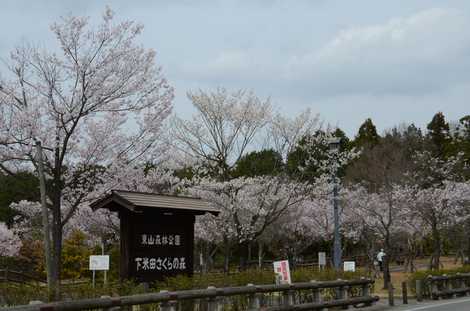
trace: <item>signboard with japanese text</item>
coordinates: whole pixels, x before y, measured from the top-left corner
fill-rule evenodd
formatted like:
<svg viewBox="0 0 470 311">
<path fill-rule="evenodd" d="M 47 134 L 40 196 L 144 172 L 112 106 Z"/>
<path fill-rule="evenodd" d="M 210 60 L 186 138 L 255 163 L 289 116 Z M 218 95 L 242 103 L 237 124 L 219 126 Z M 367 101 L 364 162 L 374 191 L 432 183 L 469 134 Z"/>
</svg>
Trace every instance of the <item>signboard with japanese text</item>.
<svg viewBox="0 0 470 311">
<path fill-rule="evenodd" d="M 89 270 L 109 270 L 109 255 L 91 255 L 89 258 Z"/>
<path fill-rule="evenodd" d="M 291 278 L 290 273 L 289 264 L 288 260 L 283 260 L 281 261 L 277 261 L 273 262 L 274 270 L 274 271 L 276 275 L 276 283 L 283 284 L 291 284 Z"/>
<path fill-rule="evenodd" d="M 129 225 L 129 236 L 128 275 L 132 278 L 139 282 L 150 282 L 179 274 L 191 275 L 193 270 L 193 237 L 194 215 L 172 214 L 161 214 L 151 217 L 144 215 L 129 215 L 130 219 Z"/>
</svg>

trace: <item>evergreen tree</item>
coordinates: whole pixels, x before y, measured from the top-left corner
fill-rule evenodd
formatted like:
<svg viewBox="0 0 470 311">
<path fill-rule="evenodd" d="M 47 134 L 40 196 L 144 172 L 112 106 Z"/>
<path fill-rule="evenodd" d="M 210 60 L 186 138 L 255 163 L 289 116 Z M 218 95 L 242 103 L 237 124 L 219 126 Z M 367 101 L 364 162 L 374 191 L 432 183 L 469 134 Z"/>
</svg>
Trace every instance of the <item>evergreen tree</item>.
<svg viewBox="0 0 470 311">
<path fill-rule="evenodd" d="M 448 155 L 451 145 L 451 139 L 449 131 L 449 124 L 446 122 L 444 114 L 441 112 L 437 112 L 434 116 L 430 123 L 426 126 L 428 131 L 426 137 L 429 143 L 429 147 L 434 156 L 444 158 Z"/>
<path fill-rule="evenodd" d="M 379 143 L 380 139 L 380 137 L 377 132 L 376 126 L 375 126 L 370 118 L 367 118 L 364 122 L 360 127 L 354 141 L 354 146 L 357 147 L 364 147 L 371 148 L 375 146 Z"/>
<path fill-rule="evenodd" d="M 0 222 L 5 222 L 8 226 L 12 225 L 14 218 L 18 213 L 9 207 L 11 203 L 18 202 L 22 200 L 35 201 L 39 201 L 39 183 L 35 175 L 24 171 L 14 175 L 8 175 L 0 173 Z"/>
<path fill-rule="evenodd" d="M 287 156 L 286 168 L 288 173 L 292 176 L 299 178 L 304 181 L 312 181 L 322 173 L 321 169 L 309 159 L 323 160 L 327 159 L 329 146 L 324 144 L 312 145 L 312 141 L 316 141 L 307 136 L 302 138 L 294 149 Z M 351 145 L 349 139 L 341 129 L 337 128 L 333 133 L 333 136 L 340 138 L 340 151 L 351 150 Z M 319 130 L 312 136 L 317 137 L 325 135 L 324 131 Z M 344 168 L 340 168 L 338 172 L 339 177 L 344 175 Z M 302 170 L 298 169 L 302 167 Z"/>
<path fill-rule="evenodd" d="M 251 177 L 269 175 L 275 175 L 280 173 L 283 169 L 284 165 L 282 160 L 282 156 L 277 152 L 271 149 L 268 150 L 254 151 L 243 156 L 236 164 L 236 166 L 231 175 L 236 178 L 244 176 L 245 177 Z"/>
</svg>

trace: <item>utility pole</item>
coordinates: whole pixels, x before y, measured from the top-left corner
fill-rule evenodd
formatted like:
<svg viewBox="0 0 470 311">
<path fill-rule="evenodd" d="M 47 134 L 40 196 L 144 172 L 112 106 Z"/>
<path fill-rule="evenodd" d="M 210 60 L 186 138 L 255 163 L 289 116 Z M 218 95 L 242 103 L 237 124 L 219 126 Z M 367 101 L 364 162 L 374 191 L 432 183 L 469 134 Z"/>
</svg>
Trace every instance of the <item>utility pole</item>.
<svg viewBox="0 0 470 311">
<path fill-rule="evenodd" d="M 338 272 L 341 268 L 342 256 L 342 251 L 340 231 L 339 206 L 338 190 L 337 173 L 337 155 L 339 151 L 340 143 L 340 138 L 333 138 L 329 144 L 329 149 L 333 152 L 335 156 L 334 163 L 332 163 L 333 167 L 332 177 L 333 179 L 333 197 L 334 219 L 334 234 L 333 257 L 333 263 L 334 267 Z"/>
<path fill-rule="evenodd" d="M 51 245 L 50 232 L 47 202 L 46 197 L 46 186 L 44 170 L 42 145 L 40 141 L 36 141 L 37 158 L 38 166 L 37 164 L 38 173 L 40 188 L 40 196 L 42 211 L 43 234 L 44 236 L 44 246 L 46 265 L 47 283 L 49 295 L 50 295 L 52 290 L 51 268 L 52 270 L 51 253 Z"/>
</svg>

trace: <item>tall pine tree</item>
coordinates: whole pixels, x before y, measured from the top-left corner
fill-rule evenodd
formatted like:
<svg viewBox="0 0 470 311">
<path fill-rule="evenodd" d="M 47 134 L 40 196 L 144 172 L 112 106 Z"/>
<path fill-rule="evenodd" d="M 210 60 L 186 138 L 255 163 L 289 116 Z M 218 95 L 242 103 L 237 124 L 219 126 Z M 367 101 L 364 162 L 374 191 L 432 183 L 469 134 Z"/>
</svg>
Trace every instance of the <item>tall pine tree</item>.
<svg viewBox="0 0 470 311">
<path fill-rule="evenodd" d="M 448 156 L 449 151 L 451 143 L 450 131 L 449 124 L 446 122 L 444 114 L 441 112 L 437 112 L 434 116 L 431 121 L 427 126 L 427 132 L 426 137 L 429 143 L 429 147 L 434 156 L 441 158 L 444 158 Z"/>
<path fill-rule="evenodd" d="M 354 141 L 354 146 L 357 147 L 366 147 L 371 148 L 375 146 L 379 143 L 380 139 L 380 137 L 377 132 L 376 126 L 372 122 L 371 118 L 367 118 L 364 122 L 360 127 Z"/>
</svg>

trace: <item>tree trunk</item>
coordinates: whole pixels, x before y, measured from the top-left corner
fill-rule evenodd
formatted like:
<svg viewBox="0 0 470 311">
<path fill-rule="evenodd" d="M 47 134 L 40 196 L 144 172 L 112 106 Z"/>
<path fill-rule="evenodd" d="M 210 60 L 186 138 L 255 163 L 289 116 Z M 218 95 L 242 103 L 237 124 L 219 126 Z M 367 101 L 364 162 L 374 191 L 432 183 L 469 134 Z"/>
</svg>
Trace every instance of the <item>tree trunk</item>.
<svg viewBox="0 0 470 311">
<path fill-rule="evenodd" d="M 41 142 L 36 142 L 37 150 L 38 174 L 40 186 L 40 193 L 42 213 L 42 218 L 44 241 L 44 247 L 46 266 L 47 285 L 48 291 L 48 296 L 51 297 L 54 288 L 52 282 L 51 278 L 52 274 L 52 263 L 51 240 L 51 232 L 49 224 L 49 215 L 47 203 L 46 184 L 44 171 L 43 156 L 43 152 Z"/>
<path fill-rule="evenodd" d="M 61 268 L 62 236 L 62 228 L 60 220 L 60 209 L 58 213 L 56 208 L 54 208 L 53 211 L 52 235 L 53 249 L 52 259 L 51 280 L 52 286 L 54 290 L 52 300 L 60 300 L 60 276 Z"/>
<path fill-rule="evenodd" d="M 252 259 L 252 242 L 250 241 L 247 246 L 248 247 L 247 251 L 248 255 L 247 253 L 247 259 L 249 263 Z"/>
<path fill-rule="evenodd" d="M 247 266 L 247 263 L 249 242 L 243 242 L 238 245 L 239 253 L 240 254 L 239 261 L 239 267 L 241 271 L 246 270 Z"/>
<path fill-rule="evenodd" d="M 383 259 L 383 271 L 384 285 L 384 289 L 388 288 L 389 283 L 391 283 L 390 267 L 391 255 L 391 248 L 390 233 L 387 232 L 387 234 L 385 238 L 385 255 Z"/>
<path fill-rule="evenodd" d="M 432 229 L 433 248 L 433 252 L 431 257 L 430 266 L 429 265 L 430 270 L 439 270 L 440 266 L 441 246 L 441 239 L 440 232 L 438 229 L 436 224 L 433 224 Z"/>
<path fill-rule="evenodd" d="M 227 238 L 224 238 L 224 274 L 228 275 L 229 271 L 230 253 L 230 246 L 228 241 Z"/>
<path fill-rule="evenodd" d="M 261 270 L 263 262 L 263 255 L 264 257 L 263 250 L 263 244 L 262 242 L 258 242 L 258 268 Z"/>
</svg>

